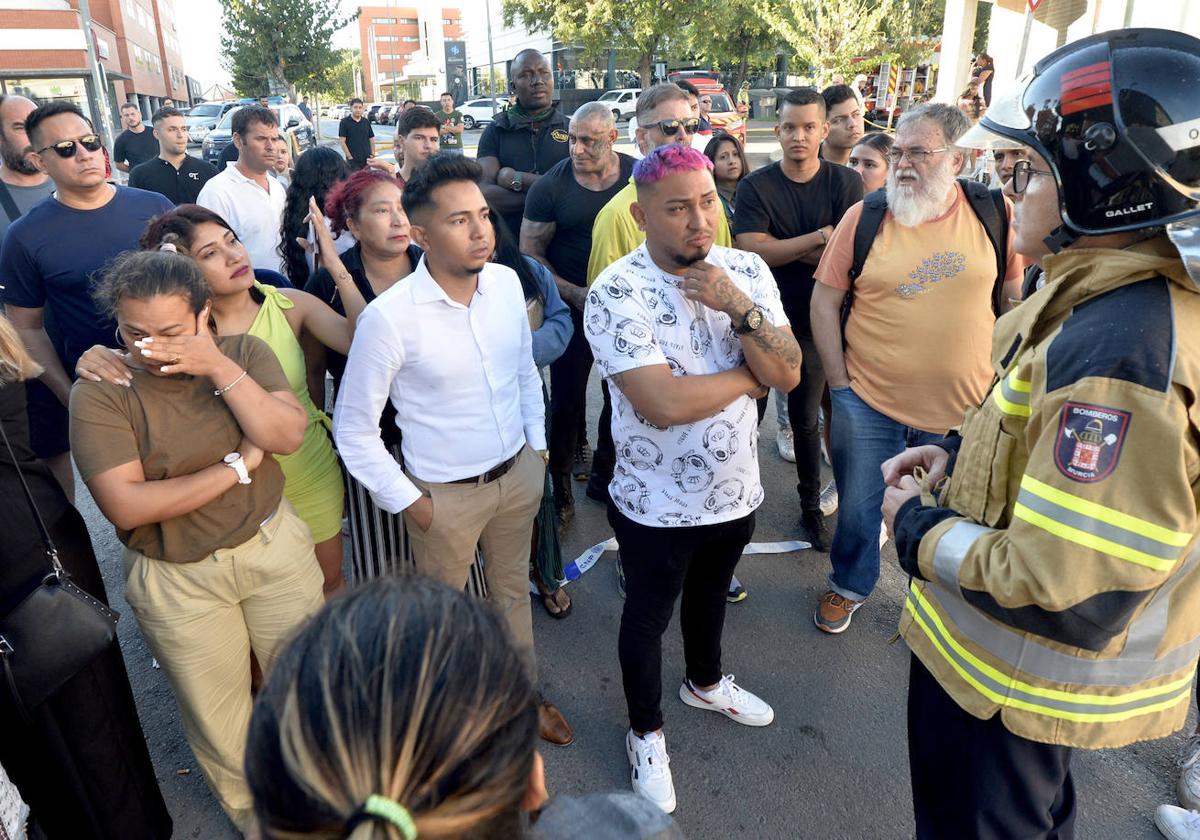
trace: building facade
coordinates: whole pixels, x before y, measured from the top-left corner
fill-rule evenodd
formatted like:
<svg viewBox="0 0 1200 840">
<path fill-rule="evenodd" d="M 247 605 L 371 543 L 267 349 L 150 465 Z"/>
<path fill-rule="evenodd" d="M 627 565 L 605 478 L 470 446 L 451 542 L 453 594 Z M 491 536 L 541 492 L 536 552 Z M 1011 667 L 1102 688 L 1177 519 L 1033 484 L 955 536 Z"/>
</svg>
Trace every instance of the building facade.
<svg viewBox="0 0 1200 840">
<path fill-rule="evenodd" d="M 409 98 L 425 101 L 434 100 L 444 90 L 455 90 L 454 60 L 464 51 L 461 10 L 433 4 L 414 6 L 360 6 L 358 19 L 363 97 L 368 102 L 401 100 Z M 463 87 L 462 99 L 467 95 L 465 78 L 458 81 Z M 447 75 L 447 63 L 453 66 Z"/>
</svg>

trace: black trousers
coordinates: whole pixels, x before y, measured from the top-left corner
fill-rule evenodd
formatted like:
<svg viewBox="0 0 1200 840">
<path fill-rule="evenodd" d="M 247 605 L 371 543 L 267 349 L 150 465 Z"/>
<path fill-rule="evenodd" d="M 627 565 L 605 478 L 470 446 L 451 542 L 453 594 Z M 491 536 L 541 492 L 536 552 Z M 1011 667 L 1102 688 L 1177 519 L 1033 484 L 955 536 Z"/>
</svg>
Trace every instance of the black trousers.
<svg viewBox="0 0 1200 840">
<path fill-rule="evenodd" d="M 690 527 L 650 527 L 631 521 L 610 503 L 607 514 L 620 547 L 626 595 L 619 631 L 619 656 L 631 728 L 642 734 L 662 727 L 662 639 L 681 593 L 681 622 L 687 678 L 696 685 L 711 686 L 721 680 L 721 642 L 728 589 L 735 567 L 755 528 L 755 514 L 724 523 Z"/>
<path fill-rule="evenodd" d="M 819 510 L 821 484 L 820 479 L 821 457 L 820 451 L 819 414 L 822 396 L 826 387 L 826 378 L 815 343 L 810 335 L 796 333 L 796 337 L 802 352 L 802 371 L 800 383 L 788 395 L 788 409 L 791 428 L 793 433 L 798 483 L 797 487 L 802 511 Z M 808 323 L 807 311 L 809 302 L 783 300 L 785 313 L 793 324 Z"/>
<path fill-rule="evenodd" d="M 577 447 L 581 441 L 579 430 L 585 426 L 587 384 L 593 361 L 593 356 L 583 328 L 582 313 L 572 308 L 570 313 L 575 330 L 564 352 L 550 367 L 551 390 L 549 432 L 549 471 L 552 479 L 567 486 Z"/>
<path fill-rule="evenodd" d="M 1013 734 L 1004 727 L 999 714 L 983 721 L 962 710 L 916 657 L 912 655 L 908 699 L 908 740 L 917 840 L 967 840 L 1007 840 L 1011 838 L 1065 840 L 1074 837 L 1075 795 L 1070 769 L 1072 748 L 1038 743 Z"/>
<path fill-rule="evenodd" d="M 589 486 L 600 491 L 607 496 L 607 489 L 613 478 L 616 460 L 615 445 L 612 435 L 612 405 L 608 381 L 604 379 L 601 384 L 603 402 L 598 422 L 597 445 L 593 451 Z"/>
</svg>

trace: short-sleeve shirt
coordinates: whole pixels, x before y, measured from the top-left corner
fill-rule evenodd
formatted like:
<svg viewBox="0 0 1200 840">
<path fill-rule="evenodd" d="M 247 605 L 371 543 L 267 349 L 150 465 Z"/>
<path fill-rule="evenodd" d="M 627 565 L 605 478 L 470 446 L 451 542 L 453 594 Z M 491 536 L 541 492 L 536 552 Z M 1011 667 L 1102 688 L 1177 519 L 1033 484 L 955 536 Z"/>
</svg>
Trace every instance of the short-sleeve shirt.
<svg viewBox="0 0 1200 840">
<path fill-rule="evenodd" d="M 530 124 L 514 120 L 510 110 L 500 114 L 483 130 L 477 150 L 477 159 L 496 157 L 500 167 L 511 167 L 517 171 L 541 174 L 546 173 L 569 154 L 568 140 L 569 120 L 556 106 L 547 118 L 536 125 L 536 131 Z M 513 212 L 502 215 L 515 238 L 519 236 L 522 212 Z"/>
<path fill-rule="evenodd" d="M 373 136 L 373 128 L 365 115 L 357 122 L 351 114 L 339 120 L 339 137 L 345 138 L 350 158 L 359 162 L 364 162 L 371 156 L 370 143 Z"/>
<path fill-rule="evenodd" d="M 763 499 L 757 456 L 757 411 L 755 401 L 745 394 L 712 416 L 690 424 L 662 428 L 653 425 L 640 415 L 618 386 L 610 381 L 613 405 L 612 428 L 618 459 L 609 491 L 614 503 L 632 520 L 651 527 L 683 527 L 712 524 L 742 518 L 756 509 Z M 742 345 L 729 316 L 687 299 L 681 291 L 682 279 L 657 267 L 644 244 L 603 271 L 588 293 L 584 316 L 584 329 L 602 376 L 607 377 L 645 366 L 667 365 L 674 376 L 705 375 L 730 370 L 745 363 Z M 779 327 L 788 324 L 770 268 L 758 254 L 714 245 L 706 261 L 724 269 L 732 281 L 766 312 L 766 319 Z"/>
<path fill-rule="evenodd" d="M 178 170 L 174 165 L 160 157 L 156 157 L 135 167 L 129 176 L 129 186 L 158 193 L 164 196 L 174 204 L 195 203 L 203 186 L 219 171 L 212 164 L 186 154 Z"/>
<path fill-rule="evenodd" d="M 143 370 L 133 370 L 131 387 L 77 380 L 70 399 L 72 453 L 84 483 L 113 468 L 140 460 L 147 482 L 189 475 L 218 463 L 239 447 L 243 433 L 225 400 L 213 396 L 214 384 L 206 377 L 156 375 Z M 117 537 L 127 547 L 158 560 L 182 563 L 199 561 L 218 549 L 235 547 L 248 540 L 279 506 L 284 482 L 282 469 L 269 454 L 251 474 L 251 484 L 239 484 L 192 512 L 130 530 L 117 529 Z M 265 343 L 250 335 L 214 337 L 218 347 L 267 392 L 291 391 L 277 357 Z"/>
<path fill-rule="evenodd" d="M 571 160 L 567 158 L 555 165 L 529 189 L 523 217 L 535 222 L 556 224 L 555 232 L 547 250 L 547 258 L 560 277 L 579 286 L 586 286 L 588 261 L 591 252 L 593 223 L 602 209 L 629 181 L 635 161 L 632 157 L 619 153 L 620 173 L 616 181 L 606 190 L 594 191 L 581 186 L 575 178 Z"/>
<path fill-rule="evenodd" d="M 766 233 L 777 239 L 787 239 L 810 233 L 828 225 L 836 226 L 850 206 L 863 198 L 862 178 L 850 168 L 822 161 L 819 170 L 808 182 L 800 183 L 787 177 L 777 161 L 741 179 L 736 190 L 733 223 L 734 236 L 745 233 Z M 809 312 L 815 266 L 799 260 L 772 268 L 782 299 L 793 319 L 792 328 L 800 336 L 811 336 Z"/>
<path fill-rule="evenodd" d="M 964 410 L 981 402 L 992 379 L 991 344 L 995 322 L 991 299 L 996 278 L 996 257 L 986 233 L 959 186 L 955 204 L 941 217 L 914 227 L 903 227 L 887 212 L 860 275 L 853 283 L 854 301 L 845 330 L 845 362 L 853 391 L 873 408 L 901 424 L 941 434 L 960 423 Z M 848 211 L 830 239 L 816 273 L 816 280 L 831 288 L 849 290 L 854 234 L 863 209 L 861 202 Z M 1006 279 L 1021 277 L 1023 264 L 1013 251 L 1011 224 Z"/>
<path fill-rule="evenodd" d="M 113 162 L 126 162 L 130 169 L 158 155 L 160 151 L 158 141 L 155 137 L 151 128 L 143 124 L 143 130 L 139 132 L 134 132 L 128 129 L 124 130 L 115 140 L 113 150 Z"/>
<path fill-rule="evenodd" d="M 462 149 L 462 143 L 461 134 L 443 130 L 439 134 L 439 149 Z M 436 115 L 444 129 L 454 126 L 462 125 L 463 121 L 461 112 L 456 109 L 447 114 L 445 111 L 437 110 Z"/>
<path fill-rule="evenodd" d="M 173 208 L 173 204 L 160 194 L 116 185 L 114 197 L 103 207 L 87 210 L 75 209 L 53 199 L 40 202 L 10 227 L 0 251 L 0 276 L 5 287 L 1 293 L 4 304 L 46 310 L 46 331 L 68 375 L 73 375 L 78 357 L 92 345 L 113 346 L 115 322 L 98 311 L 90 297 L 99 272 L 119 253 L 138 249 L 138 241 L 150 219 Z"/>
<path fill-rule="evenodd" d="M 197 203 L 217 213 L 227 222 L 245 246 L 252 266 L 257 269 L 284 271 L 283 261 L 278 249 L 281 241 L 281 228 L 286 202 L 286 188 L 275 178 L 266 176 L 266 190 L 254 180 L 242 174 L 236 163 L 229 163 L 224 169 L 208 180 L 197 199 Z"/>
<path fill-rule="evenodd" d="M 0 185 L 9 193 L 18 212 L 18 218 L 26 213 L 34 206 L 50 196 L 55 191 L 54 182 L 47 178 L 45 182 L 39 185 L 30 187 L 7 184 Z M 0 241 L 1 243 L 10 225 L 16 219 L 10 219 L 5 211 L 0 207 Z"/>
</svg>

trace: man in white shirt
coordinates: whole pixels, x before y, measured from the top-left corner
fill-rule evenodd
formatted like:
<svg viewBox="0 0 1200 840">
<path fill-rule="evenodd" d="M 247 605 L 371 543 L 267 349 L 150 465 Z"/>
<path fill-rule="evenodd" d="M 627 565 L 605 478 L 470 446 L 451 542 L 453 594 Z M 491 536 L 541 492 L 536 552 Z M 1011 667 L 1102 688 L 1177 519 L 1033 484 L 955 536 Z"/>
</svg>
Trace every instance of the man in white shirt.
<svg viewBox="0 0 1200 840">
<path fill-rule="evenodd" d="M 744 725 L 767 726 L 774 718 L 772 707 L 722 674 L 720 645 L 728 587 L 737 562 L 754 531 L 754 512 L 763 499 L 757 460 L 757 412 L 754 399 L 771 387 L 790 392 L 800 378 L 801 352 L 789 329 L 770 270 L 759 255 L 714 245 L 722 210 L 707 157 L 694 149 L 672 144 L 652 150 L 633 168 L 638 200 L 629 209 L 646 236 L 645 243 L 604 270 L 588 293 L 583 324 L 601 374 L 608 380 L 613 397 L 612 431 L 618 454 L 608 515 L 620 547 L 626 582 L 618 648 L 631 727 L 625 739 L 634 789 L 670 813 L 676 802 L 661 725 L 661 642 L 679 593 L 687 673 L 678 695 L 689 706 L 719 712 Z"/>
<path fill-rule="evenodd" d="M 277 179 L 271 176 L 278 156 L 287 153 L 279 134 L 278 119 L 270 108 L 252 105 L 240 108 L 233 115 L 231 125 L 233 142 L 239 152 L 238 160 L 226 164 L 226 168 L 207 182 L 197 197 L 197 203 L 219 214 L 226 220 L 247 249 L 252 266 L 257 269 L 283 270 L 282 258 L 279 252 L 281 226 L 286 200 L 286 189 Z"/>
<path fill-rule="evenodd" d="M 532 339 L 521 283 L 512 269 L 489 262 L 496 246 L 488 205 L 476 183 L 482 174 L 478 163 L 462 156 L 438 154 L 416 172 L 404 191 L 403 206 L 412 224 L 412 237 L 425 251 L 413 273 L 374 300 L 357 323 L 334 415 L 335 438 L 346 467 L 370 491 L 378 506 L 392 513 L 404 511 L 418 571 L 460 589 L 466 585 L 477 543 L 483 550 L 488 597 L 504 616 L 533 678 L 536 672 L 528 578 L 533 523 L 543 498 L 546 446 L 542 385 L 532 357 Z M 402 434 L 403 469 L 390 457 L 380 437 L 379 418 L 389 397 L 397 411 L 396 423 Z M 562 745 L 574 739 L 569 727 L 556 707 L 543 701 L 539 710 L 542 737 Z"/>
</svg>

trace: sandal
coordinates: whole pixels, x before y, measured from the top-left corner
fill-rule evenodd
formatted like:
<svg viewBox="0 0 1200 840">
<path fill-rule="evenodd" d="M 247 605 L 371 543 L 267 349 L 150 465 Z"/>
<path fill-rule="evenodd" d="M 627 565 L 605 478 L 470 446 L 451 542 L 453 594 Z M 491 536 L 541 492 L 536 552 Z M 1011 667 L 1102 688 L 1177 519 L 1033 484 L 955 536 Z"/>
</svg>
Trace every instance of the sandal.
<svg viewBox="0 0 1200 840">
<path fill-rule="evenodd" d="M 568 616 L 572 611 L 573 603 L 563 587 L 559 587 L 553 590 L 548 590 L 538 584 L 539 594 L 545 611 L 554 619 L 560 620 Z M 559 596 L 565 596 L 566 604 L 564 608 Z"/>
</svg>

